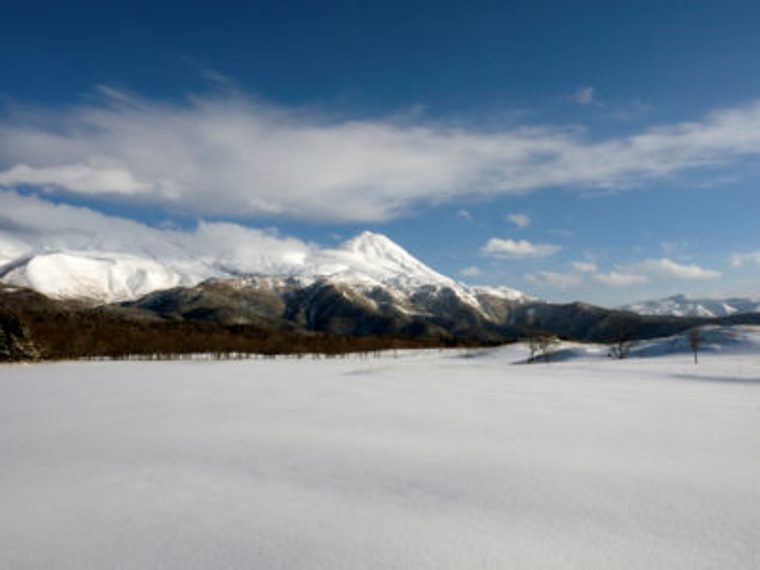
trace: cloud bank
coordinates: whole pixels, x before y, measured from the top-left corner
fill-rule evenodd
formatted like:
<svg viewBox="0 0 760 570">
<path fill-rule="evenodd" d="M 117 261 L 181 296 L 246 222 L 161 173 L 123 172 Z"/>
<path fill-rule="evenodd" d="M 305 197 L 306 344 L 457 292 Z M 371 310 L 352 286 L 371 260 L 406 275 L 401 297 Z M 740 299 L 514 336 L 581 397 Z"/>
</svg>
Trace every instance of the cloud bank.
<svg viewBox="0 0 760 570">
<path fill-rule="evenodd" d="M 667 258 L 660 259 L 649 259 L 626 265 L 619 265 L 607 272 L 601 272 L 595 262 L 583 261 L 576 261 L 569 264 L 573 271 L 563 272 L 539 271 L 525 275 L 524 279 L 531 284 L 562 289 L 578 287 L 591 283 L 613 288 L 620 288 L 651 283 L 653 278 L 687 280 L 706 280 L 717 279 L 721 277 L 721 272 L 704 268 L 696 264 L 681 264 Z"/>
<path fill-rule="evenodd" d="M 102 214 L 86 208 L 54 204 L 36 197 L 22 196 L 12 192 L 0 192 L 0 265 L 25 255 L 39 252 L 65 250 L 134 254 L 180 266 L 185 262 L 200 260 L 214 266 L 252 272 L 266 268 L 275 273 L 300 264 L 315 247 L 294 238 L 280 236 L 275 232 L 245 227 L 236 224 L 200 222 L 196 228 L 189 230 L 159 229 L 126 219 Z"/>
<path fill-rule="evenodd" d="M 63 109 L 33 109 L 11 112 L 0 119 L 0 187 L 11 188 L 28 185 L 50 192 L 65 192 L 109 199 L 130 200 L 205 217 L 221 215 L 248 218 L 271 215 L 331 222 L 379 222 L 399 216 L 421 203 L 440 203 L 466 197 L 524 193 L 547 187 L 616 188 L 634 186 L 684 170 L 760 154 L 760 103 L 714 112 L 694 122 L 664 125 L 628 136 L 591 141 L 579 129 L 532 127 L 498 130 L 453 127 L 410 119 L 336 119 L 297 109 L 266 105 L 236 93 L 189 96 L 184 102 L 163 103 L 101 87 L 99 100 L 76 107 Z"/>
</svg>

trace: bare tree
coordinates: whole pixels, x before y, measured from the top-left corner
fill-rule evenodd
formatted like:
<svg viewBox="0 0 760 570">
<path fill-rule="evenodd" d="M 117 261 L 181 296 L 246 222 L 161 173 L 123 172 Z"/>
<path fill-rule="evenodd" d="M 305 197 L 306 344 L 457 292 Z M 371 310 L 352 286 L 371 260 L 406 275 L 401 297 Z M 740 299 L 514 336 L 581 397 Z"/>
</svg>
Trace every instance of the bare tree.
<svg viewBox="0 0 760 570">
<path fill-rule="evenodd" d="M 544 362 L 549 363 L 552 354 L 559 343 L 559 339 L 555 335 L 540 333 L 533 333 L 528 338 L 528 344 L 530 352 L 530 357 L 529 362 L 536 362 L 539 355 L 543 358 Z"/>
<path fill-rule="evenodd" d="M 532 335 L 528 337 L 528 346 L 530 351 L 530 355 L 529 362 L 535 362 L 537 354 L 540 352 L 540 346 L 539 335 Z"/>
<path fill-rule="evenodd" d="M 560 341 L 556 336 L 550 335 L 546 335 L 541 338 L 541 350 L 545 361 L 548 365 L 550 357 L 554 352 Z"/>
<path fill-rule="evenodd" d="M 628 322 L 624 322 L 617 325 L 613 343 L 608 354 L 610 358 L 625 359 L 629 355 L 632 336 L 633 338 L 634 326 Z"/>
<path fill-rule="evenodd" d="M 690 329 L 688 335 L 688 339 L 689 345 L 693 351 L 694 359 L 694 365 L 698 364 L 698 350 L 701 345 L 703 338 L 698 327 L 693 327 L 695 328 Z"/>
<path fill-rule="evenodd" d="M 625 359 L 628 355 L 630 348 L 630 343 L 628 339 L 623 337 L 619 337 L 611 347 L 609 353 L 609 357 L 617 359 Z"/>
</svg>

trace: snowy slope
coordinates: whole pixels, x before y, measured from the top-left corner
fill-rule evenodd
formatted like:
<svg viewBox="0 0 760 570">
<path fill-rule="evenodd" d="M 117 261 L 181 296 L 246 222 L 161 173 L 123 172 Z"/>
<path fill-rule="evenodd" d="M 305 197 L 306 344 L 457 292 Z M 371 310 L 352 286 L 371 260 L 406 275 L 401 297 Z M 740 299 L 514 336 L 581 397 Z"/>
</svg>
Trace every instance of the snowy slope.
<svg viewBox="0 0 760 570">
<path fill-rule="evenodd" d="M 646 315 L 664 315 L 706 317 L 717 317 L 728 316 L 735 313 L 760 312 L 760 301 L 747 298 L 705 299 L 691 299 L 683 295 L 676 295 L 666 298 L 630 304 L 620 308 Z"/>
<path fill-rule="evenodd" d="M 72 249 L 39 249 L 13 258 L 6 254 L 5 264 L 0 266 L 0 281 L 12 285 L 29 287 L 50 296 L 58 298 L 85 298 L 108 302 L 134 299 L 150 292 L 177 286 L 192 286 L 209 278 L 238 278 L 248 275 L 277 277 L 281 279 L 296 279 L 304 285 L 319 279 L 328 279 L 364 292 L 380 287 L 407 297 L 423 290 L 430 294 L 448 289 L 464 302 L 474 307 L 479 307 L 477 296 L 486 290 L 461 284 L 435 271 L 415 258 L 387 237 L 376 233 L 365 232 L 333 249 L 319 248 L 302 244 L 284 249 L 253 248 L 249 251 L 240 246 L 227 257 L 211 256 L 204 253 L 202 244 L 165 243 L 141 243 L 133 252 L 124 247 L 111 251 L 99 247 Z M 504 287 L 487 289 L 487 294 L 513 301 L 530 299 L 518 291 Z M 0 251 L 19 253 L 20 246 L 0 243 Z"/>
<path fill-rule="evenodd" d="M 760 357 L 741 351 L 706 355 L 696 367 L 686 354 L 617 361 L 603 359 L 514 366 L 528 354 L 519 343 L 500 350 L 461 352 L 414 352 L 377 358 L 255 360 L 239 362 L 78 362 L 24 366 L 0 366 L 0 457 L 0 568 L 38 570 L 122 569 L 127 570 L 289 569 L 293 570 L 436 569 L 756 570 L 760 561 L 760 452 Z"/>
<path fill-rule="evenodd" d="M 713 356 L 718 355 L 729 356 L 754 355 L 760 359 L 760 326 L 752 325 L 708 325 L 699 327 L 699 337 L 698 354 Z M 689 331 L 677 334 L 666 337 L 628 342 L 626 349 L 626 359 L 635 359 L 667 357 L 683 357 L 685 363 L 694 356 L 689 337 Z M 610 345 L 574 342 L 562 342 L 553 349 L 549 359 L 556 362 L 563 361 L 594 361 L 610 359 Z"/>
<path fill-rule="evenodd" d="M 412 256 L 405 250 L 384 235 L 368 232 L 364 232 L 345 242 L 337 249 L 317 250 L 306 263 L 302 273 L 309 275 L 328 276 L 351 283 L 380 283 L 403 290 L 413 289 L 422 285 L 431 285 L 451 287 L 458 287 L 457 282 L 435 271 Z"/>
<path fill-rule="evenodd" d="M 207 277 L 209 272 L 204 272 L 202 265 L 195 268 L 180 268 L 124 253 L 74 252 L 47 252 L 31 256 L 13 264 L 9 264 L 2 275 L 2 281 L 7 284 L 30 288 L 55 298 L 81 298 L 111 301 L 133 298 L 155 290 L 179 286 L 190 286 Z"/>
</svg>

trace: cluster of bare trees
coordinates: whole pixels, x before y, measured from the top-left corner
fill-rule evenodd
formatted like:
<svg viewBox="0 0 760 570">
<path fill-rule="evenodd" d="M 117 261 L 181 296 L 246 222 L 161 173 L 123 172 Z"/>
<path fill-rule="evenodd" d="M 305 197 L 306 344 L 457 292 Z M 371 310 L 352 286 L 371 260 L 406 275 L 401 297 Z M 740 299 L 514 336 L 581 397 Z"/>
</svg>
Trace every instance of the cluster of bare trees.
<svg viewBox="0 0 760 570">
<path fill-rule="evenodd" d="M 553 354 L 560 342 L 558 337 L 549 333 L 537 332 L 531 332 L 526 335 L 530 354 L 528 361 L 532 363 L 542 361 L 549 363 Z M 609 346 L 608 357 L 616 359 L 624 359 L 628 357 L 632 346 L 632 338 L 631 331 L 627 328 L 619 331 L 615 339 Z M 688 330 L 687 336 L 688 342 L 693 353 L 694 365 L 698 364 L 698 352 L 704 340 L 698 326 Z"/>
</svg>

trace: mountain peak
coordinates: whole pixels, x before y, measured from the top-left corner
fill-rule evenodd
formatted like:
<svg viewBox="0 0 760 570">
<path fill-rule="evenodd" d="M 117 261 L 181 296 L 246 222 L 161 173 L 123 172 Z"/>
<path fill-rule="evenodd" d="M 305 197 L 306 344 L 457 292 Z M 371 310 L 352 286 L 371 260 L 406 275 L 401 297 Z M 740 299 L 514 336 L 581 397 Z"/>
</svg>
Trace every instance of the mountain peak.
<svg viewBox="0 0 760 570">
<path fill-rule="evenodd" d="M 388 237 L 382 234 L 369 231 L 365 231 L 352 238 L 344 242 L 341 247 L 342 250 L 357 253 L 369 257 L 382 258 L 403 256 L 413 258 L 408 252 Z"/>
<path fill-rule="evenodd" d="M 368 231 L 364 232 L 344 242 L 336 252 L 341 259 L 354 271 L 358 271 L 382 281 L 402 279 L 409 282 L 446 285 L 450 287 L 454 284 L 453 280 L 435 271 L 412 255 L 385 235 Z"/>
</svg>

